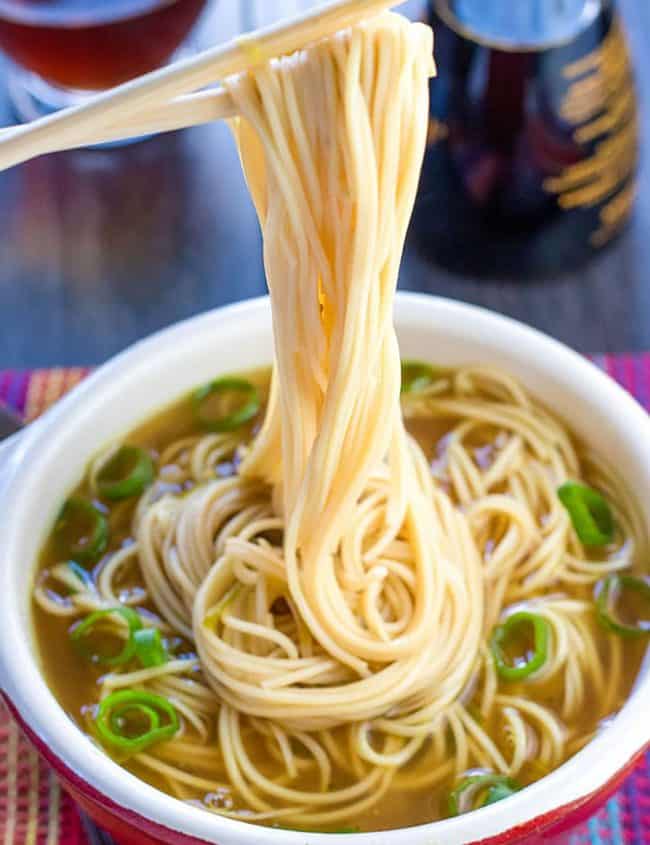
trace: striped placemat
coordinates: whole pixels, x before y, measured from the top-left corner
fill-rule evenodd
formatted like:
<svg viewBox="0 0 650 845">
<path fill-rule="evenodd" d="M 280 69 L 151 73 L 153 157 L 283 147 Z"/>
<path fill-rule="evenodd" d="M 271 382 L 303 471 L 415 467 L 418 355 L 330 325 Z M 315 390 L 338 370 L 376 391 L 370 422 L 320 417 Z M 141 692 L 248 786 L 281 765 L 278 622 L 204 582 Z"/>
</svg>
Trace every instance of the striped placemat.
<svg viewBox="0 0 650 845">
<path fill-rule="evenodd" d="M 5 845 L 92 845 L 100 840 L 85 819 L 81 819 L 73 803 L 61 789 L 55 777 L 34 751 L 0 704 L 0 844 Z M 650 752 L 607 805 L 568 839 L 568 845 L 650 845 Z M 0 401 L 11 406 L 28 420 L 32 420 L 86 375 L 87 368 L 58 368 L 28 371 L 0 370 Z M 641 355 L 597 356 L 594 361 L 633 394 L 650 411 L 650 353 Z"/>
</svg>

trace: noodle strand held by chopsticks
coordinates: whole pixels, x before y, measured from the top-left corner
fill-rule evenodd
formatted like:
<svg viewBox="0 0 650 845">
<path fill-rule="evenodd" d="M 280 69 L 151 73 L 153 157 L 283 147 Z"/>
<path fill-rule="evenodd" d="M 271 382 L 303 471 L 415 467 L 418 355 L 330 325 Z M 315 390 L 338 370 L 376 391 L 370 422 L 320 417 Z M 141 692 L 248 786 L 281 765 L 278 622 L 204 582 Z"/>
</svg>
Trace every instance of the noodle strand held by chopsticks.
<svg viewBox="0 0 650 845">
<path fill-rule="evenodd" d="M 440 515 L 432 489 L 416 470 L 416 457 L 403 425 L 399 401 L 400 358 L 391 314 L 403 243 L 416 192 L 426 137 L 429 77 L 433 71 L 431 30 L 388 12 L 285 59 L 273 60 L 224 83 L 241 115 L 233 124 L 244 168 L 264 233 L 265 263 L 273 310 L 276 357 L 274 387 L 263 429 L 241 469 L 242 483 L 263 481 L 278 488 L 284 522 L 282 582 L 266 585 L 290 599 L 295 617 L 286 648 L 276 633 L 262 631 L 268 620 L 257 617 L 249 585 L 236 595 L 227 612 L 250 623 L 210 625 L 205 621 L 234 586 L 234 555 L 227 549 L 206 574 L 191 605 L 193 632 L 204 673 L 231 711 L 272 720 L 291 730 L 319 730 L 374 718 L 419 695 L 431 704 L 457 697 L 476 663 L 483 624 L 483 597 L 478 555 L 461 514 Z M 341 551 L 372 497 L 367 533 L 356 541 L 358 559 L 353 561 L 358 584 L 350 591 Z M 405 545 L 408 584 L 396 574 L 389 579 L 381 554 L 397 540 Z M 381 751 L 383 763 L 410 758 L 417 748 L 390 737 Z M 389 594 L 400 622 L 392 635 L 382 619 Z M 234 747 L 231 764 L 250 770 Z M 376 765 L 378 753 L 366 744 L 365 756 Z"/>
</svg>

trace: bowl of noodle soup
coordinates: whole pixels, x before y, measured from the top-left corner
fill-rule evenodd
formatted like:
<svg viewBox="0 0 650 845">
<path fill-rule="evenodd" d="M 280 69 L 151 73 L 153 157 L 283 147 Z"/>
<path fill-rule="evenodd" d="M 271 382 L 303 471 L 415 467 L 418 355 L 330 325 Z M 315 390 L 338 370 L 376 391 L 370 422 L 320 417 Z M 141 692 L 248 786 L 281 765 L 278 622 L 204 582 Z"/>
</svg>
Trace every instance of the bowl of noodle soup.
<svg viewBox="0 0 650 845">
<path fill-rule="evenodd" d="M 6 574 L 1 602 L 0 682 L 11 709 L 83 807 L 125 845 L 136 842 L 297 843 L 325 841 L 332 835 L 376 843 L 532 842 L 560 838 L 613 789 L 649 742 L 650 681 L 644 657 L 650 629 L 648 565 L 650 430 L 644 410 L 598 370 L 568 349 L 508 319 L 457 303 L 394 292 L 426 140 L 433 35 L 426 26 L 386 12 L 275 60 L 260 54 L 247 70 L 222 82 L 237 114 L 230 122 L 262 231 L 269 298 L 224 308 L 169 329 L 117 356 L 5 449 L 0 536 Z"/>
<path fill-rule="evenodd" d="M 43 667 L 43 648 L 34 631 L 32 597 L 34 568 L 64 500 L 79 484 L 99 448 L 125 436 L 201 384 L 227 374 L 259 372 L 273 359 L 273 338 L 269 301 L 262 298 L 221 309 L 175 326 L 139 343 L 97 371 L 13 442 L 6 444 L 2 453 L 0 542 L 6 583 L 0 598 L 4 632 L 0 644 L 0 678 L 4 695 L 13 713 L 81 805 L 123 842 L 214 842 L 228 844 L 328 841 L 328 832 L 288 831 L 289 825 L 260 827 L 196 807 L 194 802 L 173 797 L 122 767 L 79 728 L 51 690 L 51 675 Z M 397 294 L 395 324 L 402 358 L 433 362 L 441 373 L 506 372 L 535 401 L 569 423 L 571 432 L 585 448 L 605 456 L 637 500 L 642 529 L 650 523 L 647 499 L 641 492 L 650 488 L 650 432 L 646 414 L 627 394 L 592 365 L 562 345 L 518 323 L 471 306 L 421 295 Z M 563 757 L 560 766 L 498 804 L 423 825 L 417 809 L 410 828 L 403 811 L 396 811 L 396 829 L 352 834 L 350 841 L 385 843 L 533 842 L 540 836 L 558 840 L 607 797 L 649 742 L 647 716 L 650 705 L 650 676 L 644 663 L 624 704 L 596 730 L 583 747 Z M 536 753 L 543 756 L 545 741 L 540 731 Z M 435 453 L 430 457 L 434 473 L 439 469 Z"/>
</svg>

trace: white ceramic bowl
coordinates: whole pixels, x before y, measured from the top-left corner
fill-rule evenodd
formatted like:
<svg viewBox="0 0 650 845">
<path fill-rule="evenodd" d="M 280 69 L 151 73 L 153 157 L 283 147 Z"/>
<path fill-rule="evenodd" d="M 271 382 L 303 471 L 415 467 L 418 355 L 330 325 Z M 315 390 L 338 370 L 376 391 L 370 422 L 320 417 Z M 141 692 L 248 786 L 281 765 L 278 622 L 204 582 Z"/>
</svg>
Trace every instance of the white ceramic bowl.
<svg viewBox="0 0 650 845">
<path fill-rule="evenodd" d="M 30 586 L 36 558 L 64 498 L 81 478 L 89 458 L 103 444 L 120 435 L 199 384 L 220 374 L 269 364 L 273 355 L 269 302 L 265 297 L 220 309 L 179 324 L 133 346 L 94 373 L 5 450 L 0 477 L 0 547 L 2 574 L 0 597 L 0 686 L 37 745 L 94 815 L 120 833 L 123 842 L 217 842 L 223 845 L 301 845 L 332 841 L 331 835 L 295 833 L 256 827 L 218 817 L 181 803 L 141 782 L 115 764 L 80 733 L 55 700 L 40 674 L 30 622 Z M 451 365 L 475 362 L 496 364 L 514 374 L 534 394 L 565 418 L 579 435 L 614 464 L 636 494 L 650 524 L 650 419 L 633 399 L 594 366 L 564 346 L 521 324 L 475 307 L 422 295 L 398 294 L 395 317 L 403 356 Z M 577 818 L 577 808 L 604 796 L 631 761 L 650 741 L 650 672 L 645 669 L 631 697 L 611 725 L 578 754 L 547 777 L 505 801 L 472 814 L 419 827 L 385 833 L 338 835 L 337 843 L 385 845 L 453 845 L 480 840 L 522 842 L 553 825 L 558 829 Z"/>
</svg>

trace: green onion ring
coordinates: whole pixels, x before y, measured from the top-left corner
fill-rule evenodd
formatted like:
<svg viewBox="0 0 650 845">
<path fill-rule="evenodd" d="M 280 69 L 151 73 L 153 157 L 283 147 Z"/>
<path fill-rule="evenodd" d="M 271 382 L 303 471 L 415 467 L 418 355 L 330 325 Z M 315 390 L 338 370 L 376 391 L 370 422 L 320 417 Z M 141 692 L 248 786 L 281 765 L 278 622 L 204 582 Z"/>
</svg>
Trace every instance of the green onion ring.
<svg viewBox="0 0 650 845">
<path fill-rule="evenodd" d="M 601 624 L 610 631 L 626 638 L 637 638 L 650 636 L 650 583 L 641 578 L 629 575 L 619 574 L 613 574 L 600 581 L 596 587 L 596 604 L 598 619 Z M 637 593 L 646 600 L 648 609 L 648 618 L 635 625 L 622 622 L 614 615 L 614 606 L 622 591 L 629 591 Z"/>
<path fill-rule="evenodd" d="M 87 561 L 97 559 L 105 549 L 108 543 L 109 533 L 108 523 L 104 515 L 89 501 L 80 497 L 72 497 L 65 502 L 54 527 L 54 537 L 65 557 L 78 561 Z M 90 520 L 90 531 L 87 539 L 81 538 L 75 542 L 69 543 L 63 538 L 71 523 L 79 520 Z"/>
<path fill-rule="evenodd" d="M 449 815 L 455 816 L 492 804 L 509 797 L 520 789 L 519 785 L 509 777 L 492 774 L 485 774 L 465 777 L 449 795 L 448 803 Z M 468 802 L 485 789 L 485 796 L 477 807 L 468 806 Z"/>
<path fill-rule="evenodd" d="M 136 642 L 134 638 L 135 632 L 142 628 L 142 622 L 137 612 L 130 608 L 122 606 L 99 610 L 90 614 L 71 630 L 69 636 L 76 649 L 85 657 L 99 664 L 109 666 L 118 666 L 127 662 L 136 654 Z M 113 614 L 119 614 L 126 622 L 129 629 L 129 636 L 122 650 L 114 656 L 108 656 L 91 652 L 85 644 L 84 639 L 98 621 Z"/>
<path fill-rule="evenodd" d="M 157 729 L 160 725 L 160 716 L 157 710 L 148 705 L 142 704 L 125 703 L 110 710 L 109 723 L 112 731 L 119 734 L 122 726 L 121 721 L 127 713 L 136 711 L 147 718 L 149 721 L 149 730 Z"/>
<path fill-rule="evenodd" d="M 103 465 L 97 476 L 97 488 L 102 497 L 111 500 L 121 500 L 141 493 L 153 480 L 155 474 L 153 461 L 150 455 L 146 450 L 133 446 L 124 445 Z M 127 470 L 125 475 L 125 466 Z"/>
<path fill-rule="evenodd" d="M 160 666 L 168 662 L 169 658 L 168 654 L 158 629 L 150 627 L 136 630 L 133 635 L 135 643 L 135 652 L 137 657 L 145 668 Z"/>
<path fill-rule="evenodd" d="M 550 635 L 550 626 L 547 620 L 538 614 L 525 611 L 520 611 L 511 615 L 493 629 L 489 644 L 498 674 L 507 681 L 525 680 L 539 670 L 547 660 Z M 502 648 L 514 630 L 525 624 L 529 624 L 533 627 L 534 641 L 534 653 L 524 664 L 513 666 L 507 661 Z"/>
<path fill-rule="evenodd" d="M 117 751 L 129 754 L 137 754 L 155 743 L 171 739 L 179 729 L 179 720 L 177 712 L 171 703 L 165 698 L 148 692 L 132 690 L 119 690 L 110 694 L 100 702 L 96 716 L 95 723 L 99 737 L 104 744 Z M 124 736 L 120 733 L 119 719 L 131 711 L 137 711 L 147 718 L 151 727 L 141 735 L 132 737 Z M 161 715 L 167 717 L 167 724 L 161 724 Z M 150 714 L 155 710 L 155 718 Z"/>
<path fill-rule="evenodd" d="M 401 393 L 416 393 L 425 389 L 429 386 L 434 383 L 437 375 L 436 369 L 427 363 L 414 360 L 404 360 L 401 365 Z"/>
<path fill-rule="evenodd" d="M 557 495 L 569 514 L 576 534 L 582 543 L 589 546 L 605 546 L 611 542 L 614 534 L 614 522 L 610 506 L 604 497 L 595 490 L 585 485 L 575 482 L 566 482 L 558 488 Z"/>
<path fill-rule="evenodd" d="M 197 389 L 192 396 L 193 409 L 196 417 L 202 426 L 210 431 L 225 432 L 236 430 L 257 415 L 261 404 L 257 388 L 250 381 L 240 378 L 224 377 L 208 383 Z M 215 418 L 208 416 L 204 410 L 204 403 L 207 398 L 215 394 L 226 394 L 229 393 L 240 394 L 244 403 L 231 413 L 221 417 Z"/>
</svg>

